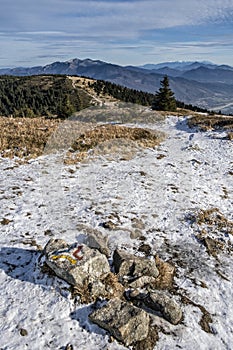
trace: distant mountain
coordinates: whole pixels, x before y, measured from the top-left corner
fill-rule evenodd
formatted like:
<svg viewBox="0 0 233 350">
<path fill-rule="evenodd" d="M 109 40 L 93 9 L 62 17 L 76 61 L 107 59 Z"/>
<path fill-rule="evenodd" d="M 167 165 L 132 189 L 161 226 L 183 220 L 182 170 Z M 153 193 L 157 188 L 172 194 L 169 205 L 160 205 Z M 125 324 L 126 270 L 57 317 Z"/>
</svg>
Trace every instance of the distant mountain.
<svg viewBox="0 0 233 350">
<path fill-rule="evenodd" d="M 146 64 L 138 67 L 141 68 L 149 70 L 157 70 L 163 68 L 167 68 L 174 69 L 180 71 L 184 71 L 192 69 L 197 68 L 203 65 L 206 66 L 210 67 L 213 66 L 213 67 L 217 65 L 207 61 L 198 62 L 188 61 L 176 61 L 174 62 L 166 62 L 155 64 Z"/>
<path fill-rule="evenodd" d="M 160 86 L 160 82 L 165 75 L 169 75 L 171 87 L 175 94 L 175 97 L 181 101 L 209 109 L 220 109 L 224 112 L 233 113 L 233 68 L 226 65 L 219 66 L 208 62 L 167 62 L 154 65 L 145 65 L 142 67 L 129 66 L 125 67 L 97 60 L 86 59 L 82 60 L 76 58 L 65 62 L 56 62 L 47 65 L 28 68 L 22 68 L 6 69 L 0 70 L 0 74 L 24 76 L 34 75 L 57 74 L 85 76 L 96 79 L 105 80 L 134 89 L 155 93 Z"/>
<path fill-rule="evenodd" d="M 187 71 L 186 72 L 182 74 L 182 77 L 189 80 L 195 80 L 201 82 L 216 82 L 221 83 L 232 84 L 233 82 L 233 69 L 218 67 L 211 69 L 207 67 L 203 66 L 198 67 L 198 68 Z"/>
</svg>

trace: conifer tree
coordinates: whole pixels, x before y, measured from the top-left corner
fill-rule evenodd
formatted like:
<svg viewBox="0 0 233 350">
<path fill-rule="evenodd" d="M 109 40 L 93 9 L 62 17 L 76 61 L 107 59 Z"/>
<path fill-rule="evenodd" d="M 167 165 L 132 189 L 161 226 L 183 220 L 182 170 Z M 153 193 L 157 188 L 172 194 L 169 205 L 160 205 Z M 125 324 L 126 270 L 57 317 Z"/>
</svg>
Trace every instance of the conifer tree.
<svg viewBox="0 0 233 350">
<path fill-rule="evenodd" d="M 172 111 L 176 111 L 176 100 L 175 100 L 173 91 L 170 89 L 169 84 L 169 80 L 167 76 L 166 75 L 160 83 L 161 87 L 159 88 L 158 92 L 156 92 L 154 100 L 152 104 L 152 108 L 153 110 Z"/>
</svg>

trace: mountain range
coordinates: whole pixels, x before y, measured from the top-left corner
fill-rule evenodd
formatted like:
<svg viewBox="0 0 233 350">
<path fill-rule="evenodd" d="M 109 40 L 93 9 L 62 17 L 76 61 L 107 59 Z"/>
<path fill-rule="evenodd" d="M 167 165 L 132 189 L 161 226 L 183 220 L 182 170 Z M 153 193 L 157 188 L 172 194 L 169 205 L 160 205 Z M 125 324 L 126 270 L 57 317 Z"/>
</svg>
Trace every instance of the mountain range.
<svg viewBox="0 0 233 350">
<path fill-rule="evenodd" d="M 148 64 L 141 66 L 122 66 L 104 62 L 99 60 L 85 59 L 83 60 L 76 58 L 63 62 L 56 62 L 43 66 L 36 66 L 28 68 L 21 67 L 0 69 L 0 75 L 8 75 L 23 76 L 53 74 L 59 74 L 85 76 L 96 79 L 106 80 L 121 85 L 131 88 L 148 92 L 154 93 L 160 88 L 160 82 L 165 75 L 169 76 L 170 85 L 177 99 L 186 103 L 217 111 L 221 110 L 224 113 L 233 113 L 233 67 L 226 65 L 218 65 L 208 62 L 167 62 L 156 64 Z"/>
</svg>

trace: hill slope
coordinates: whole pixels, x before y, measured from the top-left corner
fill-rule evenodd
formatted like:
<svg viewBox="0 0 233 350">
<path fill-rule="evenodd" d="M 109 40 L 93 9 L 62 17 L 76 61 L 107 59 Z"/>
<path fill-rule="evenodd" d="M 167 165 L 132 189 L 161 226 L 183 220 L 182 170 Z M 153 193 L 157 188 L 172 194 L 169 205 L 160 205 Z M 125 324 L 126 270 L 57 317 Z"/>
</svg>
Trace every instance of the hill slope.
<svg viewBox="0 0 233 350">
<path fill-rule="evenodd" d="M 26 117 L 41 116 L 52 116 L 56 115 L 61 117 L 65 117 L 88 106 L 91 98 L 84 90 L 78 88 L 74 88 L 70 79 L 65 76 L 52 76 L 47 75 L 45 76 L 17 77 L 7 76 L 0 76 L 0 115 L 9 116 L 9 115 Z"/>
</svg>

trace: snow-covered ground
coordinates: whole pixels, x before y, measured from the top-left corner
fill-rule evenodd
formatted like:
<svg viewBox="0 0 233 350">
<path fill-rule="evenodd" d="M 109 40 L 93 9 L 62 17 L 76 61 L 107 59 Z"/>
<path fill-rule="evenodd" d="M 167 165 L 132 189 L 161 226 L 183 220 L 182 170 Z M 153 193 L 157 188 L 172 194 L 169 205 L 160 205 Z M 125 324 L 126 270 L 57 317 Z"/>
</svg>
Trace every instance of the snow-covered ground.
<svg viewBox="0 0 233 350">
<path fill-rule="evenodd" d="M 0 159 L 0 222 L 1 248 L 0 263 L 1 302 L 0 307 L 0 350 L 47 349 L 65 349 L 66 344 L 71 343 L 75 350 L 117 350 L 126 348 L 115 341 L 110 343 L 106 332 L 88 322 L 91 305 L 80 305 L 78 301 L 71 298 L 68 284 L 57 278 L 45 274 L 40 268 L 40 246 L 44 246 L 51 237 L 62 238 L 71 243 L 77 240 L 82 241 L 85 230 L 95 228 L 109 235 L 110 246 L 113 251 L 115 247 L 127 247 L 129 251 L 136 253 L 142 241 L 151 245 L 153 253 L 175 264 L 177 271 L 175 279 L 178 293 L 174 297 L 178 302 L 182 302 L 180 295 L 188 297 L 194 304 L 183 303 L 184 321 L 179 325 L 173 326 L 156 316 L 154 322 L 160 326 L 159 339 L 155 349 L 217 350 L 232 349 L 233 339 L 233 325 L 232 258 L 230 246 L 233 236 L 225 234 L 219 238 L 228 249 L 222 251 L 217 258 L 209 255 L 205 247 L 196 237 L 198 227 L 190 222 L 189 217 L 198 211 L 216 207 L 228 220 L 232 220 L 233 198 L 233 142 L 223 138 L 223 133 L 210 132 L 206 133 L 196 132 L 187 128 L 185 118 L 169 117 L 164 121 L 150 127 L 166 132 L 168 137 L 159 147 L 142 151 L 130 160 L 124 160 L 119 157 L 111 158 L 100 155 L 97 159 L 74 165 L 64 165 L 60 154 L 42 156 L 22 165 L 18 165 L 16 160 Z M 202 316 L 201 305 L 212 315 L 211 333 L 205 332 L 199 323 Z M 114 230 L 106 230 L 101 224 L 110 220 L 117 226 Z"/>
</svg>

